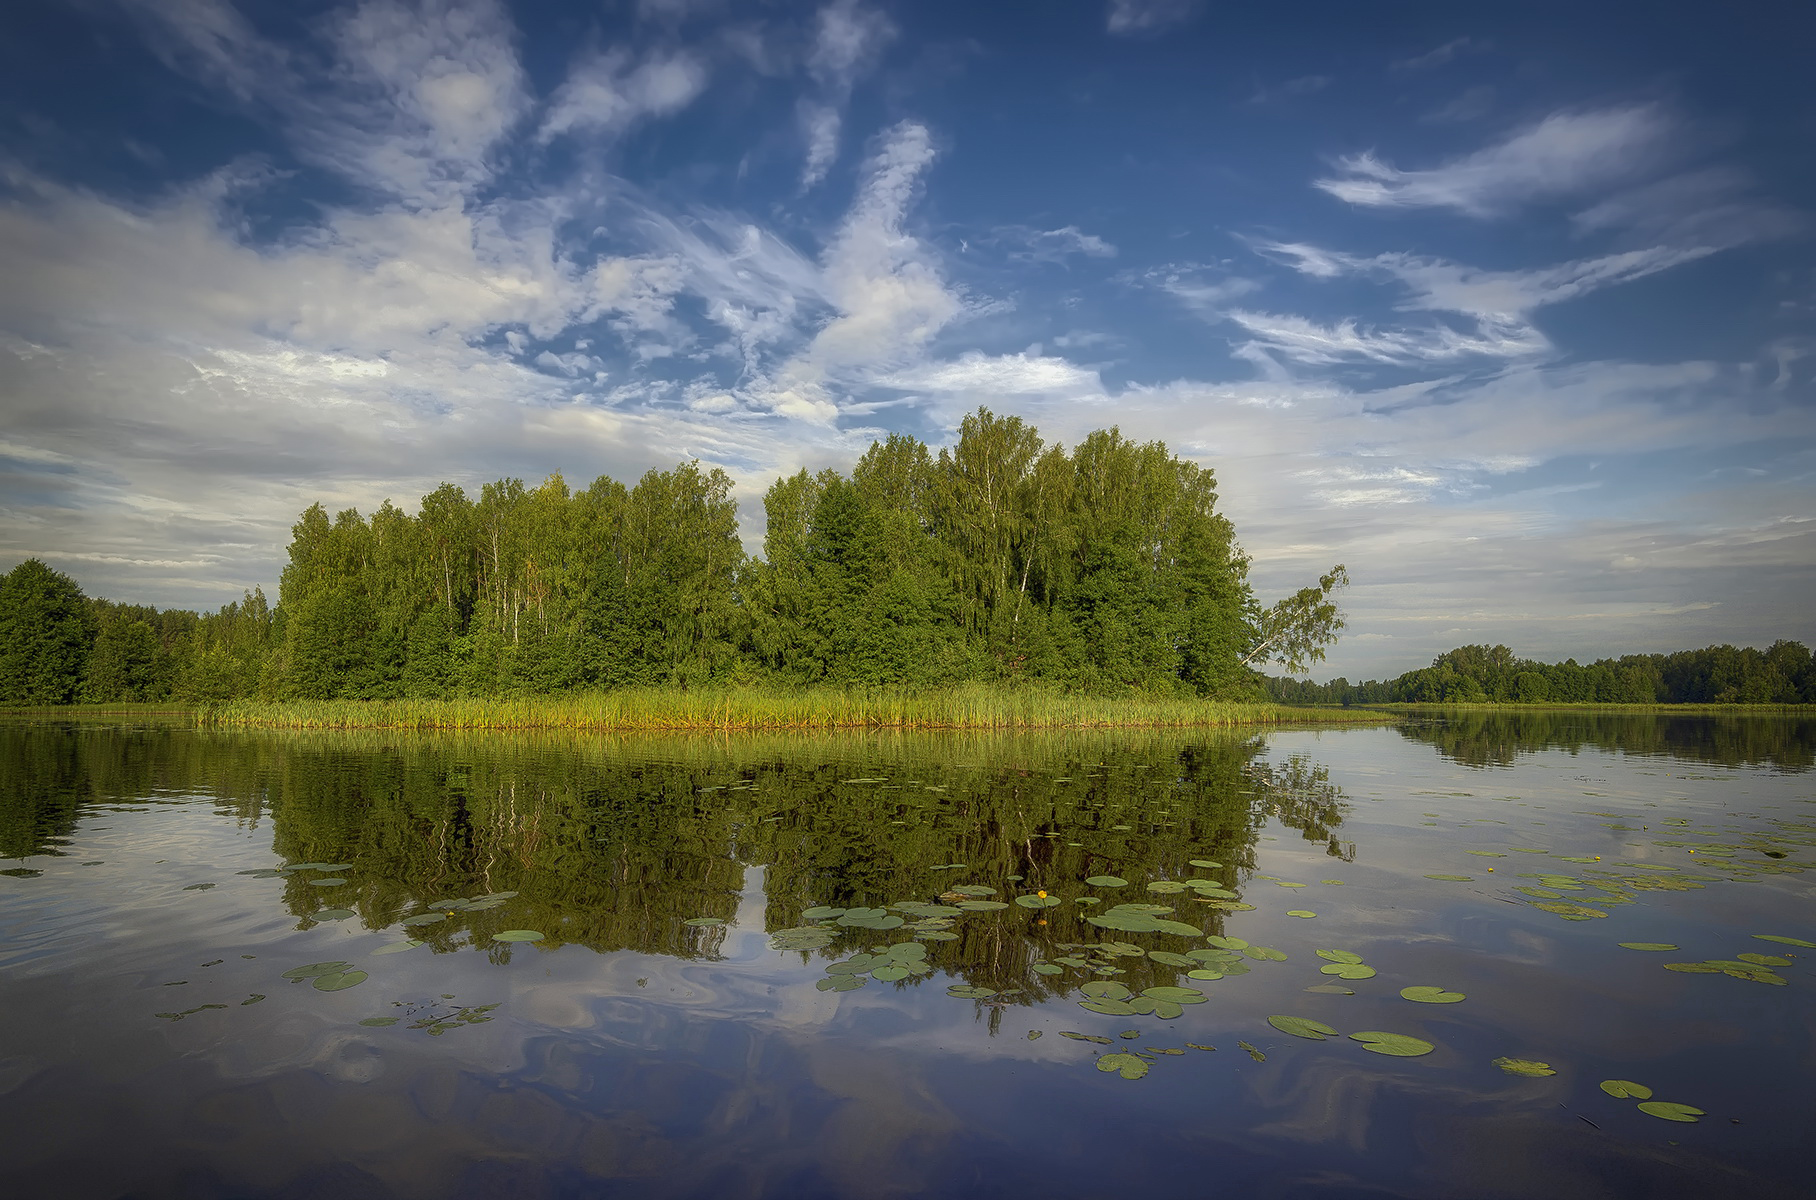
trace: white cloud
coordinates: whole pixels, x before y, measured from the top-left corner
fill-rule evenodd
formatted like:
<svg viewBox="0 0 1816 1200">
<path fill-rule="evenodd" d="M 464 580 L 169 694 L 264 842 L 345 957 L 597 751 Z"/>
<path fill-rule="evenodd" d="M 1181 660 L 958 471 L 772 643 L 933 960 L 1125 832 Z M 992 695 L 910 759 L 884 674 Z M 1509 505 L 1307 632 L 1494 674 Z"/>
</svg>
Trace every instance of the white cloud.
<svg viewBox="0 0 1816 1200">
<path fill-rule="evenodd" d="M 1125 276 L 1124 280 L 1158 288 L 1174 297 L 1196 314 L 1212 322 L 1223 319 L 1233 301 L 1260 289 L 1262 285 L 1256 280 L 1230 274 L 1221 267 L 1190 263 L 1165 265 Z"/>
<path fill-rule="evenodd" d="M 1107 30 L 1113 34 L 1128 36 L 1158 32 L 1187 22 L 1195 15 L 1198 5 L 1197 0 L 1110 0 L 1106 18 Z"/>
<path fill-rule="evenodd" d="M 977 398 L 986 405 L 991 397 L 1102 395 L 1103 387 L 1097 372 L 1077 366 L 1064 358 L 1028 353 L 989 356 L 972 350 L 951 361 L 931 363 L 877 378 L 876 385 L 901 390 L 942 393 Z"/>
<path fill-rule="evenodd" d="M 1424 53 L 1395 61 L 1391 64 L 1394 70 L 1423 70 L 1447 64 L 1462 54 L 1483 48 L 1467 35 L 1442 44 Z"/>
<path fill-rule="evenodd" d="M 859 76 L 871 67 L 898 30 L 882 11 L 853 0 L 835 0 L 818 12 L 813 43 L 807 59 L 808 72 L 820 88 L 818 97 L 803 98 L 798 107 L 798 120 L 807 145 L 802 177 L 802 190 L 810 189 L 822 181 L 837 158 L 843 111 Z"/>
<path fill-rule="evenodd" d="M 1557 113 L 1484 149 L 1426 170 L 1399 170 L 1369 152 L 1338 160 L 1339 175 L 1315 180 L 1315 186 L 1350 204 L 1386 208 L 1446 207 L 1477 218 L 1497 215 L 1529 202 L 1568 198 L 1626 181 L 1653 167 L 1673 151 L 1675 130 L 1655 106 L 1638 105 L 1594 111 Z"/>
<path fill-rule="evenodd" d="M 1010 259 L 1025 262 L 1063 263 L 1074 254 L 1092 258 L 1108 258 L 1116 256 L 1117 248 L 1101 237 L 1083 232 L 1074 224 L 1048 231 L 1024 225 L 1008 225 L 993 230 L 994 238 L 1012 248 L 1007 252 Z"/>
<path fill-rule="evenodd" d="M 1326 325 L 1295 315 L 1230 310 L 1226 317 L 1254 336 L 1254 347 L 1304 364 L 1331 365 L 1357 360 L 1393 364 L 1450 362 L 1472 357 L 1517 358 L 1547 352 L 1551 344 L 1526 322 L 1484 317 L 1472 333 L 1440 325 L 1418 330 L 1370 330 L 1351 319 Z"/>
<path fill-rule="evenodd" d="M 627 51 L 616 48 L 589 54 L 576 62 L 563 86 L 554 94 L 538 135 L 545 142 L 567 133 L 619 134 L 641 119 L 670 115 L 689 105 L 705 88 L 708 76 L 703 62 L 686 51 L 655 54 L 637 63 Z"/>
</svg>

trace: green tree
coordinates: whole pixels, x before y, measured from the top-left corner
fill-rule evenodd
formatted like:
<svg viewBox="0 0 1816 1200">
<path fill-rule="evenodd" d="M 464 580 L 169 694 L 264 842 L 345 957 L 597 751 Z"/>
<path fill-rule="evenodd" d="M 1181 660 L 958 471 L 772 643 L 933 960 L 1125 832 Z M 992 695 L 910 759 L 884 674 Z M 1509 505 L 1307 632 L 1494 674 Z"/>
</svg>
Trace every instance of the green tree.
<svg viewBox="0 0 1816 1200">
<path fill-rule="evenodd" d="M 48 705 L 72 703 L 83 681 L 94 632 L 94 619 L 82 591 L 72 578 L 53 570 L 35 557 L 20 563 L 0 581 L 0 703 Z"/>
</svg>

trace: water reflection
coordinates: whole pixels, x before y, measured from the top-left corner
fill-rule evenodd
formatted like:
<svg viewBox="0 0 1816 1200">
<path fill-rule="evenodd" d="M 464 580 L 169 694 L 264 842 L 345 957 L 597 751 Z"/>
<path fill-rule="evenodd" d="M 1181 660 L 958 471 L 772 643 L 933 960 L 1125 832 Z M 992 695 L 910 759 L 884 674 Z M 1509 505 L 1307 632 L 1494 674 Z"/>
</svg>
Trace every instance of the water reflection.
<svg viewBox="0 0 1816 1200">
<path fill-rule="evenodd" d="M 1473 767 L 1509 767 L 1522 755 L 1555 748 L 1574 754 L 1597 751 L 1639 756 L 1661 756 L 1728 767 L 1763 765 L 1786 771 L 1803 771 L 1816 764 L 1816 717 L 1770 714 L 1724 714 L 1608 713 L 1580 710 L 1459 711 L 1414 719 L 1397 727 L 1406 738 L 1431 745 L 1442 755 Z"/>
</svg>

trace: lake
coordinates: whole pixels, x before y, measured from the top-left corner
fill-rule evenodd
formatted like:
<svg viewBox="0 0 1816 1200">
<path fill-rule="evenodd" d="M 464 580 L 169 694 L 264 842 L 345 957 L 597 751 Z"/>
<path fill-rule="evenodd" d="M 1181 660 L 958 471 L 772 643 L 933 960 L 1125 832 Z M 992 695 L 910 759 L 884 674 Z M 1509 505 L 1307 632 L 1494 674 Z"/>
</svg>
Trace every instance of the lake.
<svg viewBox="0 0 1816 1200">
<path fill-rule="evenodd" d="M 642 738 L 197 731 L 183 726 L 11 720 L 0 725 L 0 1144 L 9 1195 L 69 1198 L 1046 1197 L 1808 1197 L 1816 1088 L 1816 721 L 1786 717 L 1634 717 L 1525 712 L 1326 731 Z"/>
</svg>

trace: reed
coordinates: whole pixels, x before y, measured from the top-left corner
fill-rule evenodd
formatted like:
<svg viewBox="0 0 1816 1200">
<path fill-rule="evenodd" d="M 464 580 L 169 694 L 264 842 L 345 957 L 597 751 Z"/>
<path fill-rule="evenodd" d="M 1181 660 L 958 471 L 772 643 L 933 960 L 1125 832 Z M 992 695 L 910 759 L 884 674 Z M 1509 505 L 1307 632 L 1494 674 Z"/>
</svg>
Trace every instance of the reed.
<svg viewBox="0 0 1816 1200">
<path fill-rule="evenodd" d="M 636 689 L 516 698 L 434 700 L 235 702 L 199 710 L 197 724 L 214 727 L 454 730 L 559 729 L 606 731 L 923 729 L 1028 729 L 1259 726 L 1316 723 L 1384 723 L 1394 718 L 1365 710 L 1311 710 L 1271 704 L 1154 697 L 1111 698 L 968 685 L 925 692 L 867 692 L 820 689 L 799 691 Z"/>
</svg>

